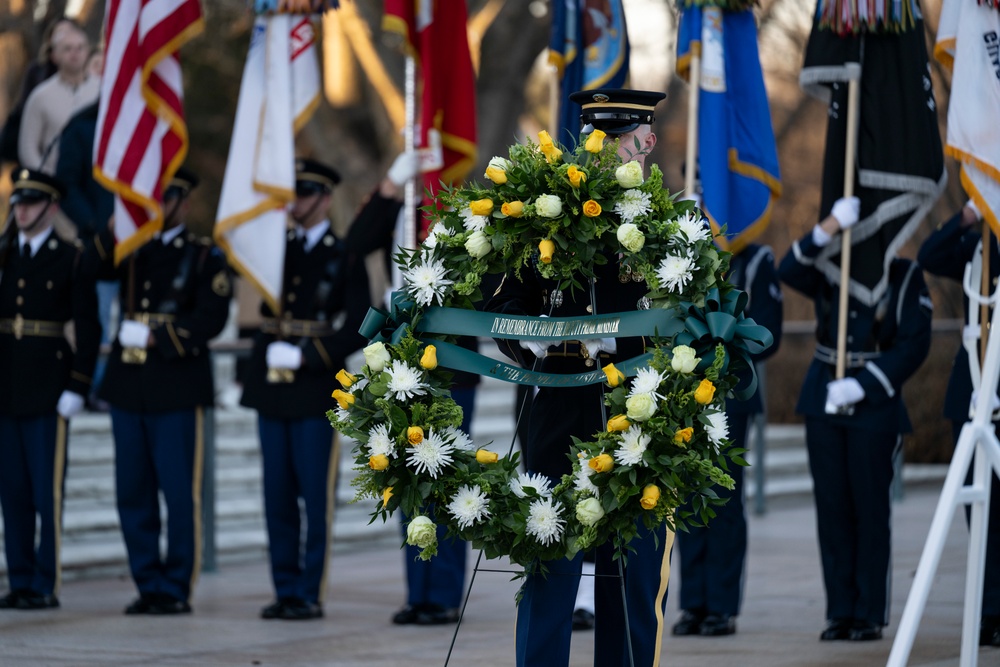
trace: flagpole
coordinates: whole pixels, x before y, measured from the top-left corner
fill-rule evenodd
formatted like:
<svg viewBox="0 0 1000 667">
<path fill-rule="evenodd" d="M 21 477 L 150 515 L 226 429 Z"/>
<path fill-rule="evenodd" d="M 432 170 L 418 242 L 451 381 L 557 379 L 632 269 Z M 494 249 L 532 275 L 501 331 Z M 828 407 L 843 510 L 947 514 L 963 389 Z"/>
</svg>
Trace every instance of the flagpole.
<svg viewBox="0 0 1000 667">
<path fill-rule="evenodd" d="M 700 87 L 700 54 L 692 51 L 689 68 L 689 89 L 686 156 L 685 161 L 685 194 L 689 197 L 695 194 L 695 183 L 697 168 L 696 162 L 698 147 L 698 122 Z"/>
<path fill-rule="evenodd" d="M 859 63 L 848 63 L 846 67 L 849 73 L 848 92 L 847 129 L 844 168 L 844 198 L 854 197 L 854 177 L 858 128 L 859 102 L 861 67 Z M 841 231 L 841 254 L 836 369 L 836 379 L 845 378 L 846 366 L 847 319 L 850 281 L 851 247 L 851 229 L 847 228 Z"/>
<path fill-rule="evenodd" d="M 560 97 L 561 87 L 558 68 L 552 65 L 549 69 L 550 74 L 549 89 L 549 134 L 558 141 L 563 140 L 559 135 L 560 107 Z"/>
<path fill-rule="evenodd" d="M 405 59 L 405 112 L 404 143 L 406 152 L 412 152 L 415 147 L 415 124 L 416 70 L 414 57 L 408 54 Z M 417 248 L 416 215 L 416 185 L 415 178 L 411 178 L 405 183 L 404 196 L 405 226 L 403 238 L 407 249 Z"/>
</svg>

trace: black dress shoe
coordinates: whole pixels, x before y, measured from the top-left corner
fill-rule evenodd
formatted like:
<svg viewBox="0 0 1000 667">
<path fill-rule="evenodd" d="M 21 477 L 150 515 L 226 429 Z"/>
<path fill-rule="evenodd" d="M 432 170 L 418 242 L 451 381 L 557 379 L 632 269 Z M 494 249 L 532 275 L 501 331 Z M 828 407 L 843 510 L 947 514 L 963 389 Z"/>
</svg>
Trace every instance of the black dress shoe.
<svg viewBox="0 0 1000 667">
<path fill-rule="evenodd" d="M 845 640 L 849 638 L 853 624 L 852 619 L 834 619 L 829 621 L 827 626 L 820 636 L 821 641 Z"/>
<path fill-rule="evenodd" d="M 309 602 L 296 598 L 289 598 L 280 613 L 279 618 L 286 620 L 306 620 L 322 618 L 324 614 L 321 606 L 317 603 Z"/>
<path fill-rule="evenodd" d="M 18 603 L 22 595 L 31 592 L 20 589 L 18 590 L 13 590 L 6 595 L 0 598 L 0 609 L 14 609 L 18 608 Z"/>
<path fill-rule="evenodd" d="M 126 607 L 124 611 L 124 615 L 142 615 L 150 613 L 150 608 L 151 600 L 148 594 L 143 593 L 135 600 Z"/>
<path fill-rule="evenodd" d="M 176 598 L 166 594 L 156 594 L 151 597 L 149 604 L 147 613 L 151 615 L 174 615 L 191 613 L 192 609 L 188 602 Z"/>
<path fill-rule="evenodd" d="M 574 611 L 572 617 L 572 630 L 576 631 L 579 630 L 581 631 L 594 629 L 595 623 L 595 615 L 590 611 L 583 608 L 579 608 Z"/>
<path fill-rule="evenodd" d="M 984 615 L 981 620 L 979 646 L 993 646 L 1000 647 L 1000 616 Z"/>
<path fill-rule="evenodd" d="M 423 605 L 406 605 L 393 615 L 391 620 L 393 624 L 401 625 L 416 624 L 417 620 L 418 614 Z"/>
<path fill-rule="evenodd" d="M 22 593 L 19 597 L 16 608 L 20 610 L 37 610 L 54 608 L 58 608 L 60 605 L 58 598 L 54 595 L 50 594 L 41 594 L 31 591 L 26 593 Z"/>
<path fill-rule="evenodd" d="M 877 640 L 882 638 L 882 626 L 873 622 L 858 620 L 854 624 L 849 634 L 850 641 L 868 641 Z"/>
<path fill-rule="evenodd" d="M 706 617 L 706 612 L 699 610 L 682 610 L 681 616 L 677 623 L 672 627 L 672 635 L 679 636 L 700 635 L 701 631 L 701 625 Z"/>
<path fill-rule="evenodd" d="M 279 598 L 274 602 L 267 606 L 261 609 L 260 616 L 263 619 L 277 619 L 281 618 L 285 608 L 290 599 L 291 598 Z"/>
<path fill-rule="evenodd" d="M 459 610 L 456 608 L 445 608 L 439 605 L 433 604 L 425 604 L 417 613 L 416 624 L 421 625 L 438 625 L 456 623 L 459 617 Z"/>
<path fill-rule="evenodd" d="M 700 632 L 700 636 L 721 636 L 736 634 L 736 625 L 734 616 L 727 614 L 708 614 L 701 623 Z"/>
</svg>

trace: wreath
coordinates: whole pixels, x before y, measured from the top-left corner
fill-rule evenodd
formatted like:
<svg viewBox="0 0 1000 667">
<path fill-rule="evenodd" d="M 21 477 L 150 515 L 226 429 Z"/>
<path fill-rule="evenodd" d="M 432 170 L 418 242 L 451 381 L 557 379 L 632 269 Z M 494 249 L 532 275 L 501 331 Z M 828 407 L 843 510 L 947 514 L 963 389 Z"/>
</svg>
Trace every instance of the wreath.
<svg viewBox="0 0 1000 667">
<path fill-rule="evenodd" d="M 665 522 L 671 529 L 708 521 L 721 501 L 712 487 L 733 488 L 729 465 L 744 465 L 742 450 L 730 447 L 724 400 L 737 386 L 736 370 L 770 343 L 770 333 L 742 315 L 746 297 L 723 279 L 730 255 L 719 249 L 692 202 L 676 200 L 662 185 L 662 172 L 653 164 L 646 180 L 639 163 L 618 158 L 618 144 L 596 130 L 572 150 L 555 143 L 546 132 L 539 133 L 539 143 L 513 144 L 507 157 L 493 157 L 484 175 L 489 182 L 441 192 L 431 212 L 435 222 L 422 246 L 396 256 L 405 283 L 386 312 L 373 308 L 361 332 L 373 341 L 364 350 L 365 362 L 359 374 L 338 372 L 337 408 L 327 414 L 334 427 L 355 440 L 356 500 L 377 499 L 371 520 L 386 519 L 399 508 L 409 517 L 405 539 L 427 559 L 436 553 L 436 527 L 446 525 L 449 536 L 468 540 L 489 558 L 504 556 L 530 570 L 542 561 L 565 557 L 611 540 L 621 551 L 635 535 L 640 521 L 650 528 Z M 554 484 L 545 476 L 519 473 L 517 452 L 507 456 L 474 447 L 470 436 L 460 430 L 462 411 L 450 396 L 451 369 L 477 370 L 534 384 L 546 379 L 456 347 L 457 334 L 489 331 L 472 311 L 484 274 L 537 270 L 564 289 L 582 289 L 595 267 L 617 254 L 624 271 L 644 278 L 650 289 L 635 318 L 656 323 L 653 349 L 644 356 L 576 378 L 580 383 L 605 382 L 608 429 L 568 448 L 574 470 Z M 520 318 L 530 334 L 540 318 Z"/>
</svg>

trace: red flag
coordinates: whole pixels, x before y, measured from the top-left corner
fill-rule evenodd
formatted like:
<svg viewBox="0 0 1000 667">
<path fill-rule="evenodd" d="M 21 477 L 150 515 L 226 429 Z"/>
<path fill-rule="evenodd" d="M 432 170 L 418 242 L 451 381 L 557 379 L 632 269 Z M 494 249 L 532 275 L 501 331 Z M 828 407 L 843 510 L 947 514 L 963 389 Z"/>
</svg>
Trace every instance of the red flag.
<svg viewBox="0 0 1000 667">
<path fill-rule="evenodd" d="M 115 214 L 116 262 L 120 260 L 152 238 L 162 227 L 162 193 L 187 155 L 188 136 L 183 114 L 183 83 L 177 50 L 203 29 L 199 0 L 107 0 L 105 26 L 105 69 L 102 80 L 97 131 L 94 147 L 94 175 L 102 184 L 116 195 Z"/>
<path fill-rule="evenodd" d="M 456 185 L 465 179 L 476 160 L 476 126 L 475 83 L 467 36 L 467 13 L 465 0 L 385 0 L 384 29 L 400 34 L 405 40 L 408 53 L 416 59 L 420 74 L 420 112 L 415 139 L 418 148 L 427 151 L 422 161 L 424 168 L 424 189 L 436 194 L 442 182 Z"/>
</svg>

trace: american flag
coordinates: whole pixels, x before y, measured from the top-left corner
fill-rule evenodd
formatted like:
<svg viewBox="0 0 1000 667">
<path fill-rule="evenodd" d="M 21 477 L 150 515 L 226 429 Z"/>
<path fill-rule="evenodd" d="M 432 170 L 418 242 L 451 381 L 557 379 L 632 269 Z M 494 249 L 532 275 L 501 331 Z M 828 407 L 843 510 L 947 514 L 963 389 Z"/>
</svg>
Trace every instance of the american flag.
<svg viewBox="0 0 1000 667">
<path fill-rule="evenodd" d="M 107 0 L 105 19 L 105 69 L 102 80 L 97 132 L 94 145 L 94 177 L 115 194 L 115 257 L 118 262 L 150 239 L 163 227 L 162 193 L 187 154 L 188 136 L 183 114 L 183 82 L 177 51 L 182 45 L 200 32 L 203 26 L 199 0 Z"/>
</svg>

